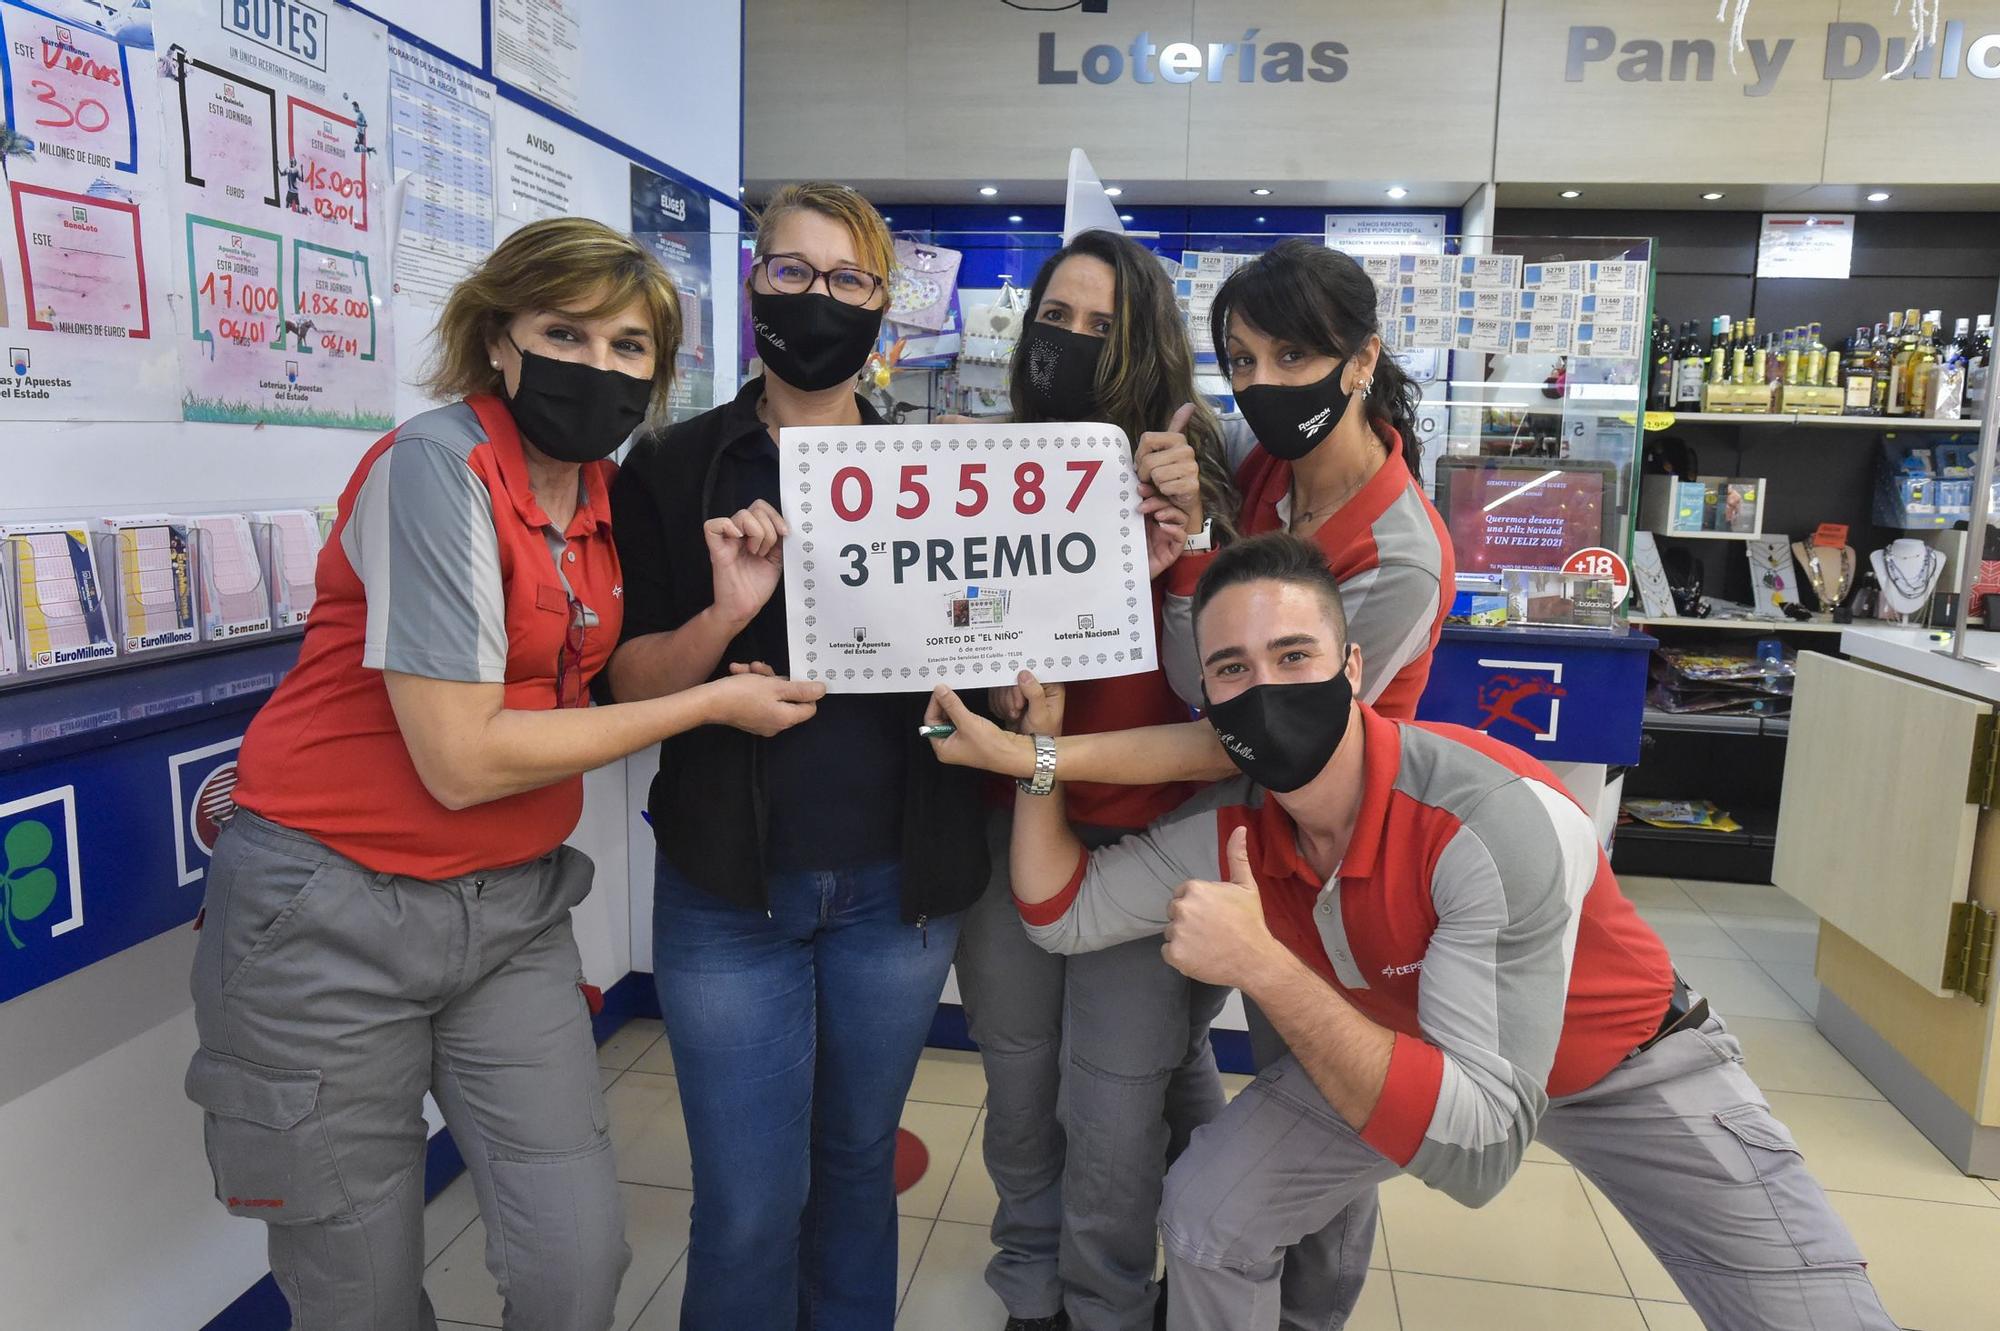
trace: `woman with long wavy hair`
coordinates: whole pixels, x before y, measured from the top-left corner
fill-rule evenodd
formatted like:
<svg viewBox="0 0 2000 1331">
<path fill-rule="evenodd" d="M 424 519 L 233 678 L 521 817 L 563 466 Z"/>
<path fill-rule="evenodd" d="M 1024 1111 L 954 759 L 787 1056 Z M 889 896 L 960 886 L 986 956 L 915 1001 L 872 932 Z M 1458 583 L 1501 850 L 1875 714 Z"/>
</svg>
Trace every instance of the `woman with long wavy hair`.
<svg viewBox="0 0 2000 1331">
<path fill-rule="evenodd" d="M 1006 860 L 1008 816 L 993 815 L 994 877 L 967 917 L 957 960 L 960 989 L 990 1086 L 983 1151 L 1000 1199 L 992 1229 L 997 1249 L 986 1276 L 1006 1307 L 1014 1331 L 1151 1327 L 1154 1308 L 1155 1221 L 1165 1169 L 1191 1132 L 1224 1103 L 1206 1030 L 1226 995 L 1171 971 L 1152 943 L 1071 958 L 1049 955 L 1029 941 L 1013 904 Z M 1106 232 L 1085 232 L 1045 261 L 1030 291 L 1031 316 L 1010 369 L 1014 421 L 1108 421 L 1132 439 L 1139 467 L 1156 609 L 1169 571 L 1188 548 L 1205 549 L 1232 532 L 1236 506 L 1218 424 L 1195 392 L 1192 357 L 1171 288 L 1155 256 L 1133 240 Z M 1191 709 L 1162 671 L 1068 685 L 1067 712 L 1073 734 L 1187 721 Z M 1067 788 L 1067 815 L 1091 845 L 1116 840 L 1178 806 L 1195 788 L 1183 783 L 1115 786 L 1075 783 Z M 1019 715 L 1011 690 L 993 690 L 995 713 Z"/>
</svg>

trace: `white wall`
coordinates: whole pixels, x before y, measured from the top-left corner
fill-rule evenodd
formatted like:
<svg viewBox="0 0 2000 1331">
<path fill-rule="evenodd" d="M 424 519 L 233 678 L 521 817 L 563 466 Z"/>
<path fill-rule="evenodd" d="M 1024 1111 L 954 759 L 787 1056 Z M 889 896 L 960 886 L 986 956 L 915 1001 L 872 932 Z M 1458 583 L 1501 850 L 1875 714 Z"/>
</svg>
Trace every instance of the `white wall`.
<svg viewBox="0 0 2000 1331">
<path fill-rule="evenodd" d="M 214 1200 L 201 1139 L 201 1116 L 180 1089 L 196 1041 L 187 984 L 195 935 L 175 930 L 0 1006 L 0 1140 L 8 1155 L 0 1210 L 0 1325 L 56 1331 L 196 1331 L 266 1272 L 263 1226 L 228 1216 Z M 8 424 L 1 440 L 0 517 L 69 517 L 117 512 L 251 507 L 330 499 L 375 437 L 362 431 L 198 425 L 169 421 L 112 425 L 88 422 Z M 587 7 L 589 50 L 601 53 L 580 118 L 735 197 L 740 69 L 738 0 L 596 0 Z M 572 917 L 587 980 L 608 988 L 633 968 L 633 843 L 650 847 L 650 835 L 632 813 L 623 763 L 587 775 L 584 815 L 572 841 L 598 865 L 594 891 Z M 378 0 L 361 6 L 477 62 L 479 0 Z M 625 230 L 631 219 L 624 163 L 610 150 L 571 135 L 585 164 L 577 209 Z M 720 392 L 734 391 L 735 358 L 735 213 L 714 202 Z M 417 376 L 426 329 L 400 328 L 398 377 Z M 407 389 L 398 404 L 406 415 L 421 399 Z M 650 916 L 650 861 L 641 880 Z M 530 112 L 506 116 L 518 128 Z"/>
</svg>

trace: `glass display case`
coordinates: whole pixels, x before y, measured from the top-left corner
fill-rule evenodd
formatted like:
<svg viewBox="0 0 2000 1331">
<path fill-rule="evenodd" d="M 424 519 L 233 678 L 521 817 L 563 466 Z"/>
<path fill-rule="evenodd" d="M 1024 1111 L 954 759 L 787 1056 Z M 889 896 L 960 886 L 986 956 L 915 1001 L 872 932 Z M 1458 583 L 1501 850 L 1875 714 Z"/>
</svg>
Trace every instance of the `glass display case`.
<svg viewBox="0 0 2000 1331">
<path fill-rule="evenodd" d="M 1449 235 L 1441 215 L 1329 218 L 1328 233 L 1304 236 L 1352 253 L 1375 281 L 1383 341 L 1422 390 L 1417 432 L 1424 482 L 1445 518 L 1461 572 L 1485 580 L 1496 595 L 1508 570 L 1543 575 L 1531 585 L 1517 576 L 1515 610 L 1581 598 L 1584 610 L 1544 616 L 1567 627 L 1607 627 L 1621 618 L 1636 510 L 1652 309 L 1653 243 L 1649 238 Z M 1006 372 L 1035 275 L 1063 239 L 1050 231 L 898 231 L 898 266 L 889 316 L 866 382 L 886 419 L 912 422 L 947 413 L 989 418 L 1007 414 Z M 1196 361 L 1198 385 L 1224 415 L 1235 409 L 1228 379 L 1217 362 L 1207 314 L 1217 288 L 1242 263 L 1287 237 L 1280 233 L 1132 234 L 1155 253 L 1174 283 Z"/>
</svg>

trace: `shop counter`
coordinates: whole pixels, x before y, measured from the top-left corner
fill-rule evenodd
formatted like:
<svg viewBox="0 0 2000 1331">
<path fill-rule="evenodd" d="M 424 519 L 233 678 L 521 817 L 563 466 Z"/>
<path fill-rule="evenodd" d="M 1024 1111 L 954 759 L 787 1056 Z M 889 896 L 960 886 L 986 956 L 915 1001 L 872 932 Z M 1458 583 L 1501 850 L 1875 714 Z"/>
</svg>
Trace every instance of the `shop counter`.
<svg viewBox="0 0 2000 1331">
<path fill-rule="evenodd" d="M 1622 785 L 1617 770 L 1638 761 L 1648 665 L 1656 639 L 1623 624 L 1612 632 L 1530 627 L 1500 628 L 1446 626 L 1434 654 L 1430 677 L 1418 707 L 1418 719 L 1463 725 L 1513 745 L 1550 766 L 1574 798 L 1595 816 L 1601 842 L 1611 843 Z"/>
<path fill-rule="evenodd" d="M 1992 959 L 2000 883 L 2000 633 L 1971 633 L 1965 660 L 1954 659 L 1924 629 L 1852 628 L 1841 637 L 1842 658 L 1807 652 L 1799 658 L 1772 881 L 1822 917 L 1815 970 L 1821 986 L 1816 1025 L 1959 1169 L 1988 1177 L 2000 1175 L 2000 1004 L 1993 1001 Z"/>
<path fill-rule="evenodd" d="M 292 637 L 0 693 L 0 933 L 0 1003 L 195 919 L 214 835 L 234 810 L 235 758 L 245 727 L 298 657 L 299 638 Z"/>
</svg>

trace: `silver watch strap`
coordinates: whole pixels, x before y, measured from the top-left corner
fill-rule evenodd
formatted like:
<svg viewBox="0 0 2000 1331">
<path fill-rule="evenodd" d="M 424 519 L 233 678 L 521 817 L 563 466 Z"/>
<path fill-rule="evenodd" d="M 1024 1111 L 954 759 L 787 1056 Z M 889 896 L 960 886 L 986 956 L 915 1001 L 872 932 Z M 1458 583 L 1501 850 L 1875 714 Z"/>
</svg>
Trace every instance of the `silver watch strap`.
<svg viewBox="0 0 2000 1331">
<path fill-rule="evenodd" d="M 1054 738 L 1048 735 L 1037 734 L 1032 737 L 1035 750 L 1035 769 L 1031 779 L 1017 779 L 1017 785 L 1021 791 L 1034 796 L 1046 796 L 1053 790 L 1056 764 L 1056 746 Z"/>
</svg>

